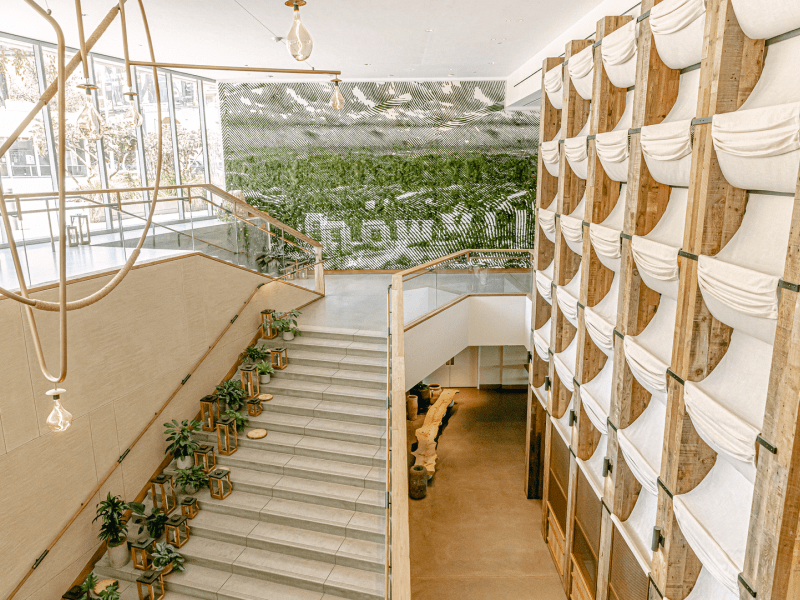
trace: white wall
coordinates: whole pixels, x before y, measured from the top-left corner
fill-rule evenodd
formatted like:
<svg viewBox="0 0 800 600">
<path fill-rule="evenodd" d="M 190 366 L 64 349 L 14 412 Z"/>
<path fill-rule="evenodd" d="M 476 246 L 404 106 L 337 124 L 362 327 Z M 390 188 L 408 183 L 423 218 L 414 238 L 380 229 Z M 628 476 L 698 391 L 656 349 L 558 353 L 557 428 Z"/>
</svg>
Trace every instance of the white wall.
<svg viewBox="0 0 800 600">
<path fill-rule="evenodd" d="M 75 416 L 71 428 L 62 434 L 51 434 L 45 422 L 53 404 L 43 393 L 53 386 L 41 376 L 21 304 L 0 297 L 0 471 L 3 475 L 0 490 L 0 565 L 0 599 L 7 595 L 154 414 L 178 386 L 265 277 L 201 255 L 188 255 L 164 262 L 147 264 L 133 270 L 114 292 L 96 305 L 69 313 L 69 369 L 62 403 Z M 151 427 L 23 587 L 17 598 L 59 599 L 98 548 L 98 523 L 92 524 L 95 504 L 110 491 L 132 502 L 164 457 L 163 421 L 193 417 L 199 411 L 199 399 L 220 382 L 257 330 L 261 310 L 268 307 L 284 310 L 302 305 L 317 297 L 314 293 L 287 284 L 275 283 L 263 287 L 193 376 L 184 385 L 155 425 Z M 37 322 L 49 365 L 58 364 L 58 313 L 38 313 Z M 69 299 L 82 298 L 102 287 L 113 274 L 69 283 Z M 57 288 L 31 294 L 40 299 L 57 300 Z"/>
</svg>

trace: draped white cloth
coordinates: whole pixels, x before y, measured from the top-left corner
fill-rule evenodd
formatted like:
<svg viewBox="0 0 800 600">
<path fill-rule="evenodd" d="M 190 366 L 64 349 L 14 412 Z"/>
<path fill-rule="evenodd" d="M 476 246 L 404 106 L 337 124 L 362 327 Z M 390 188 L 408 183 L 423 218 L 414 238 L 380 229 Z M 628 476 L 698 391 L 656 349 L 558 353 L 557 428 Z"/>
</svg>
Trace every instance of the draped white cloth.
<svg viewBox="0 0 800 600">
<path fill-rule="evenodd" d="M 707 569 L 703 568 L 700 573 L 696 582 L 691 592 L 686 598 L 686 600 L 739 600 L 739 594 L 734 594 L 720 583 L 714 577 Z"/>
<path fill-rule="evenodd" d="M 634 91 L 629 91 L 626 96 L 626 107 L 618 123 L 611 132 L 597 133 L 595 144 L 597 155 L 600 160 L 607 175 L 614 181 L 627 182 L 629 154 L 628 131 L 632 124 L 634 100 Z"/>
<path fill-rule="evenodd" d="M 723 453 L 744 463 L 740 470 L 747 476 L 755 471 L 755 450 L 756 438 L 762 427 L 768 388 L 773 346 L 734 329 L 728 350 L 716 368 L 702 381 L 685 383 L 684 402 L 694 427 L 710 447 L 719 453 Z"/>
<path fill-rule="evenodd" d="M 553 242 L 555 241 L 555 214 L 557 210 L 558 202 L 558 195 L 556 195 L 547 208 L 539 208 L 537 212 L 538 221 L 546 238 Z"/>
<path fill-rule="evenodd" d="M 569 60 L 568 67 L 569 75 L 576 90 L 581 97 L 586 100 L 591 100 L 592 96 L 594 73 L 594 57 L 592 45 L 572 56 Z"/>
<path fill-rule="evenodd" d="M 559 176 L 559 144 L 557 139 L 553 141 L 542 143 L 541 150 L 544 165 L 547 170 L 552 176 L 557 177 Z"/>
<path fill-rule="evenodd" d="M 602 498 L 604 493 L 603 464 L 607 449 L 608 436 L 604 434 L 600 438 L 597 446 L 591 457 L 587 460 L 577 459 L 578 464 L 598 498 Z"/>
<path fill-rule="evenodd" d="M 570 167 L 577 176 L 582 179 L 586 179 L 588 171 L 588 137 L 590 126 L 590 118 L 587 118 L 586 122 L 580 132 L 573 138 L 566 138 L 564 148 L 565 155 Z M 589 113 L 591 114 L 591 103 Z"/>
<path fill-rule="evenodd" d="M 612 84 L 620 88 L 627 88 L 635 85 L 637 54 L 637 32 L 636 21 L 635 19 L 603 38 L 601 48 L 605 70 Z"/>
<path fill-rule="evenodd" d="M 645 574 L 649 573 L 651 569 L 652 555 L 651 547 L 652 531 L 656 524 L 658 497 L 650 493 L 643 488 L 629 517 L 626 521 L 620 521 L 616 515 L 611 515 L 612 520 L 633 552 Z"/>
<path fill-rule="evenodd" d="M 624 223 L 624 210 L 627 187 L 624 183 L 620 190 L 618 201 L 606 219 L 600 224 L 591 223 L 590 228 L 590 239 L 599 260 L 605 267 L 619 274 L 620 268 L 621 251 L 620 236 Z"/>
<path fill-rule="evenodd" d="M 670 298 L 677 299 L 679 278 L 678 263 L 678 252 L 682 246 L 688 193 L 688 189 L 672 188 L 670 199 L 663 215 L 651 232 L 644 236 L 633 236 L 631 245 L 632 253 L 641 277 L 647 287 Z"/>
<path fill-rule="evenodd" d="M 553 294 L 552 282 L 553 278 L 555 261 L 553 260 L 547 268 L 543 270 L 536 271 L 536 275 L 535 277 L 537 289 L 539 293 L 548 304 L 552 305 L 552 292 Z"/>
<path fill-rule="evenodd" d="M 682 533 L 706 570 L 726 588 L 738 598 L 738 575 L 743 569 L 754 485 L 729 463 L 729 458 L 719 454 L 715 465 L 698 486 L 688 493 L 674 496 L 673 501 L 674 514 Z"/>
<path fill-rule="evenodd" d="M 573 380 L 577 355 L 577 335 L 575 335 L 571 343 L 562 352 L 554 354 L 554 366 L 561 382 L 570 392 L 574 392 L 574 385 Z"/>
<path fill-rule="evenodd" d="M 657 495 L 658 491 L 657 480 L 660 472 L 666 416 L 666 397 L 661 395 L 653 395 L 650 403 L 641 415 L 627 428 L 619 430 L 617 436 L 620 449 L 628 466 L 637 480 L 649 493 Z"/>
<path fill-rule="evenodd" d="M 665 399 L 667 390 L 666 372 L 671 360 L 673 338 L 677 305 L 675 300 L 662 296 L 656 313 L 640 335 L 635 336 L 629 335 L 624 338 L 625 357 L 633 375 L 642 386 L 653 395 L 660 395 Z"/>
<path fill-rule="evenodd" d="M 583 231 L 583 222 L 585 207 L 586 193 L 583 197 L 573 212 L 568 215 L 562 215 L 560 220 L 561 224 L 561 232 L 569 248 L 578 255 L 582 255 Z"/>
<path fill-rule="evenodd" d="M 542 407 L 546 410 L 547 408 L 547 391 L 545 390 L 545 386 L 544 384 L 538 388 L 534 388 L 534 394 Z"/>
<path fill-rule="evenodd" d="M 674 69 L 681 69 L 698 63 L 702 60 L 702 55 L 706 8 L 704 0 L 665 0 L 651 8 L 649 21 L 654 40 L 660 57 L 667 67 Z"/>
<path fill-rule="evenodd" d="M 557 301 L 560 308 L 565 317 L 574 327 L 578 326 L 577 314 L 578 310 L 577 304 L 579 299 L 582 264 L 581 264 L 572 279 L 565 285 L 560 287 L 557 294 Z"/>
<path fill-rule="evenodd" d="M 545 73 L 544 81 L 547 97 L 554 108 L 561 110 L 563 103 L 563 95 L 562 91 L 563 87 L 563 65 L 558 65 Z"/>
<path fill-rule="evenodd" d="M 572 428 L 569 423 L 570 412 L 575 408 L 575 396 L 574 392 L 566 410 L 560 418 L 551 417 L 554 427 L 561 436 L 565 444 L 571 448 Z"/>
<path fill-rule="evenodd" d="M 778 300 L 778 281 L 783 272 L 788 244 L 794 198 L 761 194 L 750 194 L 743 220 L 740 227 L 725 247 L 714 257 L 700 255 L 698 262 L 698 282 L 704 299 L 711 313 L 721 321 L 769 344 L 773 342 L 777 320 Z"/>
<path fill-rule="evenodd" d="M 770 38 L 795 29 L 800 28 L 800 4 L 793 0 L 732 0 L 733 7 L 738 21 L 744 33 L 752 39 L 763 39 Z"/>
<path fill-rule="evenodd" d="M 541 360 L 545 362 L 549 362 L 550 356 L 548 351 L 550 343 L 552 319 L 548 319 L 542 327 L 534 331 L 534 343 L 535 349 Z"/>
<path fill-rule="evenodd" d="M 597 429 L 604 435 L 608 434 L 607 423 L 611 400 L 611 392 L 613 384 L 613 358 L 609 358 L 599 373 L 590 381 L 582 385 L 580 390 L 581 400 L 585 411 L 593 425 Z"/>
<path fill-rule="evenodd" d="M 616 324 L 617 310 L 620 282 L 620 276 L 615 273 L 609 291 L 598 304 L 593 307 L 586 307 L 584 315 L 587 332 L 596 346 L 607 356 L 611 357 L 613 353 L 613 331 Z"/>
</svg>

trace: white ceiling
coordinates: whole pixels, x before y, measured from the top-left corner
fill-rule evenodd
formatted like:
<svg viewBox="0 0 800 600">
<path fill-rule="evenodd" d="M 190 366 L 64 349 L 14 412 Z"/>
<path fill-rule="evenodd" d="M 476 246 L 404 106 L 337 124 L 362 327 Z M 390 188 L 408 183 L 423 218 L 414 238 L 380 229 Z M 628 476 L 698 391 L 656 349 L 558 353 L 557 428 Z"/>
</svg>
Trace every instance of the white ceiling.
<svg viewBox="0 0 800 600">
<path fill-rule="evenodd" d="M 292 20 L 292 9 L 279 0 L 144 0 L 158 62 L 222 65 L 342 70 L 344 80 L 429 79 L 478 79 L 505 78 L 591 9 L 600 4 L 600 0 L 511 0 L 491 3 L 485 0 L 310 0 L 300 13 L 314 40 L 314 51 L 307 63 L 299 63 L 289 56 L 284 44 L 273 41 L 271 32 L 285 37 Z M 56 41 L 51 28 L 22 0 L 0 0 L 0 31 L 47 41 Z M 37 0 L 50 8 L 64 31 L 68 46 L 78 47 L 74 0 Z M 149 60 L 137 0 L 126 2 L 132 60 Z M 114 4 L 113 0 L 82 0 L 87 37 Z M 94 50 L 112 56 L 122 57 L 121 33 L 118 18 Z M 217 79 L 239 81 L 266 78 L 247 74 L 205 71 L 200 74 Z"/>
</svg>

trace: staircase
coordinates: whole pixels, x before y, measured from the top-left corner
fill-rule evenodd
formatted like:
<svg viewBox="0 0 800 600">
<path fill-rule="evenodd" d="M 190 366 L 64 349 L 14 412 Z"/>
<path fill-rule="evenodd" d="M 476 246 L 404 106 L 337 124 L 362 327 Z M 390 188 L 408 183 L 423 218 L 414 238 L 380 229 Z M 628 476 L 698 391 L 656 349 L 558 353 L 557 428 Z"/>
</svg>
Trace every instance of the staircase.
<svg viewBox="0 0 800 600">
<path fill-rule="evenodd" d="M 250 417 L 249 429 L 262 428 L 269 432 L 265 438 L 253 441 L 240 433 L 238 451 L 228 457 L 217 454 L 217 464 L 230 470 L 234 491 L 222 501 L 211 498 L 207 488 L 195 494 L 201 507 L 198 516 L 190 522 L 191 538 L 179 551 L 186 559 L 185 572 L 173 572 L 165 578 L 168 600 L 204 599 L 267 600 L 376 600 L 384 598 L 386 475 L 386 335 L 382 332 L 348 330 L 300 324 L 303 335 L 288 343 L 280 339 L 259 341 L 259 345 L 288 348 L 288 368 L 276 372 L 260 391 L 274 395 L 258 417 Z M 133 582 L 141 574 L 129 563 L 123 570 L 113 570 L 104 556 L 94 569 L 97 575 Z M 204 431 L 199 438 L 216 446 L 216 435 Z M 134 584 L 123 591 L 123 598 L 137 598 Z M 165 472 L 175 474 L 174 461 Z"/>
</svg>

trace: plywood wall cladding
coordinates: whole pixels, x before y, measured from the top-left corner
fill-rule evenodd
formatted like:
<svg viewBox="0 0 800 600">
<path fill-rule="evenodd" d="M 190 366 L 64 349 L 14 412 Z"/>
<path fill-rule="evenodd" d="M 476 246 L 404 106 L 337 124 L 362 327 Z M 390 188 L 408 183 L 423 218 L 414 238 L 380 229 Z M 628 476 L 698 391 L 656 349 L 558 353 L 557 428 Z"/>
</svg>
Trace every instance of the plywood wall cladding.
<svg viewBox="0 0 800 600">
<path fill-rule="evenodd" d="M 781 147 L 778 121 L 795 135 L 800 87 L 793 72 L 800 53 L 800 7 L 792 0 L 646 0 L 628 15 L 603 17 L 592 39 L 567 43 L 564 56 L 547 59 L 544 64 L 535 259 L 536 279 L 530 322 L 534 355 L 530 371 L 527 494 L 544 498 L 543 531 L 569 598 L 599 600 L 790 600 L 800 595 L 800 343 L 800 262 L 796 249 L 800 241 L 800 151 L 793 142 Z M 587 522 L 587 508 L 596 501 L 602 508 Z M 588 544 L 587 523 L 599 525 Z"/>
<path fill-rule="evenodd" d="M 4 474 L 0 495 L 0 560 L 6 567 L 0 581 L 0 598 L 7 595 L 112 466 L 201 358 L 265 277 L 202 255 L 190 255 L 134 269 L 112 295 L 92 307 L 69 313 L 69 371 L 63 403 L 74 415 L 73 425 L 63 434 L 51 434 L 44 422 L 51 408 L 43 392 L 51 387 L 40 374 L 22 307 L 11 300 L 0 300 L 0 439 L 0 469 Z M 97 524 L 92 524 L 95 504 L 110 491 L 132 501 L 164 458 L 163 420 L 192 418 L 199 409 L 199 399 L 220 382 L 257 330 L 263 307 L 285 310 L 307 304 L 319 295 L 285 283 L 264 285 L 161 415 L 162 419 L 153 425 L 40 565 L 18 595 L 22 598 L 56 598 L 66 590 L 97 548 Z M 57 362 L 57 316 L 39 313 L 37 321 L 48 361 Z M 113 274 L 89 278 L 69 284 L 69 298 L 83 297 L 104 285 Z M 58 290 L 48 288 L 33 295 L 53 301 Z"/>
</svg>

